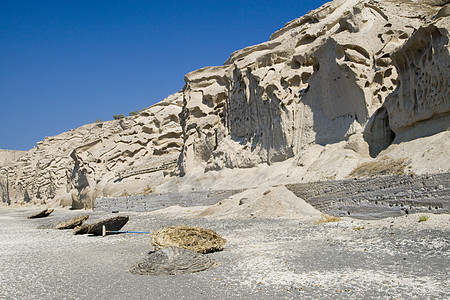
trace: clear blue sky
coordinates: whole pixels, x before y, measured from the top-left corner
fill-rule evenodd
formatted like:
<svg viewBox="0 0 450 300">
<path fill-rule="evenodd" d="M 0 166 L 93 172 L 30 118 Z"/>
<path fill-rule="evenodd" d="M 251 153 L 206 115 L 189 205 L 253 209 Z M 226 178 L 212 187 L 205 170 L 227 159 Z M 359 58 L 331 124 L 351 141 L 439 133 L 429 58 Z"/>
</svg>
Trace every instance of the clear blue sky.
<svg viewBox="0 0 450 300">
<path fill-rule="evenodd" d="M 146 108 L 183 88 L 185 73 L 207 66 L 222 65 L 232 52 L 268 40 L 270 35 L 286 23 L 322 5 L 325 1 L 280 0 L 276 1 L 253 0 L 241 1 L 149 1 L 49 0 L 0 0 L 0 149 L 28 150 L 46 136 L 53 136 L 99 119 L 110 120 L 115 113 L 127 115 L 131 110 Z"/>
</svg>

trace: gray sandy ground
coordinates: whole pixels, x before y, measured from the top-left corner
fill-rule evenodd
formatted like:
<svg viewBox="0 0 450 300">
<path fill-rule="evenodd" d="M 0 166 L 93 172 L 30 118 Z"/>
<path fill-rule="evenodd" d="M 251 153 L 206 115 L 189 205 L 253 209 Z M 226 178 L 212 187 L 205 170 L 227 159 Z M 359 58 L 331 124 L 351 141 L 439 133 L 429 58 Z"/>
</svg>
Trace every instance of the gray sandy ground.
<svg viewBox="0 0 450 300">
<path fill-rule="evenodd" d="M 224 251 L 207 255 L 221 264 L 204 272 L 172 276 L 144 276 L 132 275 L 127 270 L 152 250 L 148 235 L 142 234 L 111 235 L 106 237 L 74 236 L 70 231 L 46 229 L 66 219 L 87 213 L 83 211 L 73 211 L 58 209 L 46 219 L 29 220 L 25 217 L 37 209 L 26 208 L 0 208 L 0 299 L 236 299 L 360 299 L 450 299 L 450 280 L 449 276 L 450 254 L 449 232 L 450 224 L 449 215 L 432 215 L 428 221 L 419 223 L 417 215 L 372 221 L 346 219 L 336 223 L 315 224 L 297 219 L 269 218 L 215 219 L 183 215 L 179 216 L 161 213 L 130 213 L 129 230 L 155 230 L 165 226 L 180 224 L 200 226 L 213 229 L 228 240 Z M 91 212 L 90 222 L 114 215 L 106 212 Z"/>
</svg>

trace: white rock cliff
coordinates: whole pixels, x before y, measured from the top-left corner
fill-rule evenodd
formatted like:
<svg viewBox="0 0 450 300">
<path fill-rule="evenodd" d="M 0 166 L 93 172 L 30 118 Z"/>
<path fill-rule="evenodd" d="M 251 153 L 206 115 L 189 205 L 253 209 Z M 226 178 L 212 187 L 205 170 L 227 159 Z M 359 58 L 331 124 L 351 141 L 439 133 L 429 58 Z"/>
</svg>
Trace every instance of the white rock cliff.
<svg viewBox="0 0 450 300">
<path fill-rule="evenodd" d="M 96 197 L 159 191 L 200 189 L 240 188 L 265 183 L 281 183 L 342 178 L 361 163 L 381 157 L 408 158 L 409 170 L 418 173 L 450 171 L 450 160 L 444 149 L 450 149 L 449 40 L 449 1 L 411 1 L 335 0 L 289 23 L 271 36 L 270 41 L 234 52 L 223 66 L 203 68 L 186 75 L 184 89 L 136 116 L 120 120 L 87 125 L 51 138 L 47 138 L 23 156 L 4 165 L 0 170 L 0 189 L 3 203 L 42 203 L 77 207 L 92 207 Z"/>
</svg>

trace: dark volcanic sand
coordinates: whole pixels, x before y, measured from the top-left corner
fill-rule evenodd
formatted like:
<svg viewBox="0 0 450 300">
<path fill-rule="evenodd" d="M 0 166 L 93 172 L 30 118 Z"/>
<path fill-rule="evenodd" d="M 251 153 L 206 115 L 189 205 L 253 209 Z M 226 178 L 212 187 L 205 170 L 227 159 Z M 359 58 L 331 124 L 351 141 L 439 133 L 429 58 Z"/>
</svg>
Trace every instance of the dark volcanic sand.
<svg viewBox="0 0 450 300">
<path fill-rule="evenodd" d="M 207 255 L 219 263 L 217 267 L 199 273 L 160 277 L 132 275 L 128 269 L 152 250 L 148 235 L 142 234 L 114 235 L 105 237 L 75 236 L 69 231 L 37 228 L 46 228 L 87 212 L 58 209 L 48 218 L 31 220 L 25 218 L 38 208 L 0 208 L 0 299 L 9 299 L 245 299 L 448 299 L 450 295 L 449 267 L 450 263 L 450 215 L 430 215 L 429 221 L 418 223 L 418 215 L 371 221 L 346 219 L 338 223 L 315 224 L 300 219 L 264 218 L 220 219 L 195 217 L 193 213 L 161 213 L 127 213 L 130 217 L 127 229 L 151 231 L 162 227 L 179 224 L 200 226 L 213 229 L 227 239 L 224 251 Z M 90 212 L 89 222 L 116 215 L 104 212 Z"/>
</svg>

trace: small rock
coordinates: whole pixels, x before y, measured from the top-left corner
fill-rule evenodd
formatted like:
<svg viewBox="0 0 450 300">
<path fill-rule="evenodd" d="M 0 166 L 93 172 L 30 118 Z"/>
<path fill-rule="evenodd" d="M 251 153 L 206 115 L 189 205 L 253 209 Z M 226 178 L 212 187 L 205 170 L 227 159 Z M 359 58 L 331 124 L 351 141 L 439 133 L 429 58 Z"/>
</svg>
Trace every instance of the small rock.
<svg viewBox="0 0 450 300">
<path fill-rule="evenodd" d="M 46 209 L 44 210 L 43 210 L 39 212 L 34 214 L 27 217 L 28 219 L 39 218 L 47 217 L 49 215 L 55 210 L 53 209 Z"/>
<path fill-rule="evenodd" d="M 73 229 L 77 227 L 83 225 L 81 224 L 89 218 L 89 215 L 83 215 L 85 216 L 77 217 L 72 219 L 61 223 L 55 226 L 55 229 Z"/>
<path fill-rule="evenodd" d="M 106 219 L 93 224 L 89 227 L 88 234 L 98 235 L 102 235 L 102 227 L 105 226 L 107 231 L 117 231 L 119 230 L 128 222 L 129 218 L 128 216 L 118 216 L 112 218 Z"/>
<path fill-rule="evenodd" d="M 74 233 L 75 235 L 82 234 L 87 234 L 90 228 L 90 226 L 93 224 L 84 224 L 75 228 L 74 229 Z"/>
<path fill-rule="evenodd" d="M 248 200 L 248 198 L 241 198 L 239 201 L 239 205 L 241 205 L 245 204 Z"/>
</svg>

